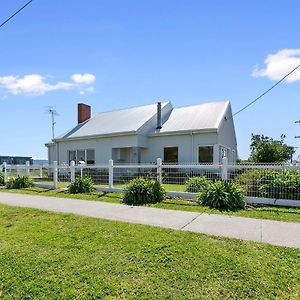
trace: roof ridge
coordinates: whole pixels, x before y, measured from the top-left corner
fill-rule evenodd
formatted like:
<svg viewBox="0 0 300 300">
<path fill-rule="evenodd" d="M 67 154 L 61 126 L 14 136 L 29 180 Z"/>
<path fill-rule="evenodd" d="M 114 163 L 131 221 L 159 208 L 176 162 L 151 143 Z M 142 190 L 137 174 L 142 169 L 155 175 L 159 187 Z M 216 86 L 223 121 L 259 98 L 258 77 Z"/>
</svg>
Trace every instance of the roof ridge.
<svg viewBox="0 0 300 300">
<path fill-rule="evenodd" d="M 190 107 L 199 106 L 207 104 L 223 103 L 228 103 L 231 101 L 229 100 L 221 100 L 219 101 L 213 101 L 207 102 L 196 104 L 186 105 L 182 106 L 174 107 L 174 109 L 182 108 L 186 108 Z"/>
<path fill-rule="evenodd" d="M 147 104 L 136 106 L 132 106 L 124 108 L 109 110 L 110 111 L 105 111 L 96 113 L 96 115 L 94 117 L 101 114 L 105 113 L 109 113 L 119 111 L 131 109 L 143 107 L 155 105 L 157 105 L 157 101 L 156 103 Z M 165 104 L 172 102 L 170 101 L 164 101 L 160 103 Z"/>
</svg>

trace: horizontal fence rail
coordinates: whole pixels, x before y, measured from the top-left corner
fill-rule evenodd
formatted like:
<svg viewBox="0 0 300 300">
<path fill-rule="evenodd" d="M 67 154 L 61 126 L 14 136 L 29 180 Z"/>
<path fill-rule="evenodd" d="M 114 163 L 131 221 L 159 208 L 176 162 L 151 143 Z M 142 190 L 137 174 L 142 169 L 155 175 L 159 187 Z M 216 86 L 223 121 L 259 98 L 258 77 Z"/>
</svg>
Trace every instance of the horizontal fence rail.
<svg viewBox="0 0 300 300">
<path fill-rule="evenodd" d="M 78 177 L 86 176 L 91 177 L 95 185 L 96 189 L 108 191 L 122 191 L 131 180 L 135 178 L 143 177 L 159 181 L 163 185 L 170 196 L 181 197 L 190 199 L 196 197 L 199 187 L 195 184 L 188 184 L 192 178 L 198 177 L 203 178 L 208 182 L 214 182 L 218 180 L 225 180 L 239 184 L 244 190 L 247 201 L 251 203 L 293 206 L 300 206 L 300 165 L 286 165 L 242 164 L 228 165 L 227 157 L 223 159 L 222 164 L 217 165 L 207 164 L 186 163 L 176 164 L 164 164 L 159 157 L 155 163 L 127 164 L 116 164 L 110 159 L 107 164 L 89 165 L 82 164 L 77 166 L 73 161 L 69 164 L 57 165 L 56 161 L 51 165 L 35 166 L 28 163 L 25 165 L 2 165 L 2 171 L 5 181 L 10 177 L 14 177 L 24 175 L 31 177 L 37 186 L 47 186 L 53 188 L 65 188 Z"/>
</svg>

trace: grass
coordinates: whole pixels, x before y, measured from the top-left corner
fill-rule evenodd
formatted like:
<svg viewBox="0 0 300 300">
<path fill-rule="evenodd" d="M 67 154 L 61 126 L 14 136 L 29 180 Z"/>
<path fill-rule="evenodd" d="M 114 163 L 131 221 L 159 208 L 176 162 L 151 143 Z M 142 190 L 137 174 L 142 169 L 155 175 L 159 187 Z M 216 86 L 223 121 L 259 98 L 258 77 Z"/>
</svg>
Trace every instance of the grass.
<svg viewBox="0 0 300 300">
<path fill-rule="evenodd" d="M 146 226 L 115 222 L 64 214 L 58 214 L 31 209 L 19 208 L 0 205 L 0 299 L 158 299 L 300 299 L 300 271 L 299 264 L 300 254 L 299 250 L 231 239 L 212 237 L 201 234 L 175 231 Z"/>
<path fill-rule="evenodd" d="M 185 192 L 185 185 L 175 184 L 163 184 L 163 187 L 168 191 Z M 53 181 L 40 180 L 36 180 L 35 182 L 36 184 L 53 185 Z M 70 185 L 70 182 L 66 182 L 60 181 L 58 183 L 58 187 L 61 188 L 69 187 L 67 186 Z M 114 187 L 117 188 L 125 188 L 126 186 L 126 184 L 114 184 Z M 103 185 L 98 184 L 100 185 L 95 185 L 96 189 L 98 187 L 108 187 L 108 184 L 101 184 Z"/>
<path fill-rule="evenodd" d="M 168 199 L 162 203 L 152 204 L 148 206 L 166 209 L 188 211 L 212 214 L 221 214 L 254 218 L 268 219 L 281 221 L 294 222 L 300 222 L 300 209 L 298 208 L 270 207 L 272 206 L 258 207 L 247 207 L 247 209 L 234 212 L 221 212 L 215 209 L 211 209 L 207 207 L 201 206 L 194 202 L 176 199 Z M 0 188 L 0 191 L 6 192 L 37 195 L 79 199 L 95 201 L 99 201 L 117 203 L 122 203 L 122 194 L 104 193 L 99 193 L 97 192 L 89 194 L 70 194 L 64 190 L 48 190 L 41 188 L 33 188 L 18 190 L 9 190 Z"/>
<path fill-rule="evenodd" d="M 184 192 L 186 191 L 186 188 L 184 184 L 162 184 L 162 185 L 165 189 L 167 191 Z"/>
</svg>

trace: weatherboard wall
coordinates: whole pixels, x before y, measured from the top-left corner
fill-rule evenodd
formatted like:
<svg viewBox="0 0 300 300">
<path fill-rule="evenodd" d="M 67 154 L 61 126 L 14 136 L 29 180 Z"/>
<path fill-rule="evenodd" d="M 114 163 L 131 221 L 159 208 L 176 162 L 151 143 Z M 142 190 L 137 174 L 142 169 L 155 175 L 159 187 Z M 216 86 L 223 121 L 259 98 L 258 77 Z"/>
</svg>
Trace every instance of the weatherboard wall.
<svg viewBox="0 0 300 300">
<path fill-rule="evenodd" d="M 219 144 L 227 148 L 228 150 L 227 154 L 229 163 L 234 163 L 236 162 L 237 154 L 237 143 L 235 131 L 234 124 L 231 111 L 231 107 L 229 106 L 224 117 L 222 119 L 219 127 L 218 134 L 218 144 Z"/>
<path fill-rule="evenodd" d="M 158 157 L 163 159 L 165 147 L 178 147 L 178 163 L 193 162 L 198 162 L 198 152 L 199 146 L 214 146 L 214 163 L 218 163 L 219 151 L 219 145 L 217 145 L 217 133 L 188 133 L 186 134 L 163 135 L 151 136 L 148 139 L 148 147 L 143 151 L 142 158 L 142 162 L 151 162 L 155 161 Z"/>
<path fill-rule="evenodd" d="M 59 164 L 65 163 L 69 163 L 68 152 L 74 150 L 95 149 L 95 163 L 98 164 L 107 163 L 109 159 L 113 159 L 113 149 L 120 148 L 140 148 L 140 154 L 141 162 L 148 163 L 155 162 L 157 158 L 164 158 L 164 147 L 178 147 L 178 163 L 193 162 L 198 163 L 198 152 L 200 146 L 213 146 L 214 164 L 219 164 L 221 155 L 220 152 L 220 146 L 225 146 L 229 149 L 228 153 L 232 153 L 232 150 L 236 151 L 236 146 L 234 143 L 234 138 L 227 135 L 227 141 L 225 138 L 220 144 L 220 138 L 217 132 L 209 132 L 207 133 L 192 133 L 168 135 L 159 135 L 149 136 L 132 134 L 132 135 L 109 137 L 90 138 L 57 142 L 54 145 L 48 146 L 49 150 L 49 163 L 53 163 L 53 160 L 57 160 Z M 232 163 L 232 154 L 229 158 L 229 162 Z M 226 125 L 224 130 L 226 132 Z"/>
</svg>

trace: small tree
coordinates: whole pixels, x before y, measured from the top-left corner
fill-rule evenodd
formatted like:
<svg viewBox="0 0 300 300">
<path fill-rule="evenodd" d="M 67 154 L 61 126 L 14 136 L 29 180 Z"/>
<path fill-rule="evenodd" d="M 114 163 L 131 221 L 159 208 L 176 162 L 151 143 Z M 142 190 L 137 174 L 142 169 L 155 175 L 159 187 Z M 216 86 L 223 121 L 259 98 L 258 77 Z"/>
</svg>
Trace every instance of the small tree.
<svg viewBox="0 0 300 300">
<path fill-rule="evenodd" d="M 282 163 L 286 162 L 291 159 L 295 151 L 293 147 L 286 144 L 284 142 L 285 135 L 281 135 L 281 140 L 275 140 L 266 136 L 262 135 L 256 135 L 252 134 L 251 141 L 252 141 L 250 147 L 251 151 L 250 160 L 254 162 L 261 163 Z"/>
</svg>

